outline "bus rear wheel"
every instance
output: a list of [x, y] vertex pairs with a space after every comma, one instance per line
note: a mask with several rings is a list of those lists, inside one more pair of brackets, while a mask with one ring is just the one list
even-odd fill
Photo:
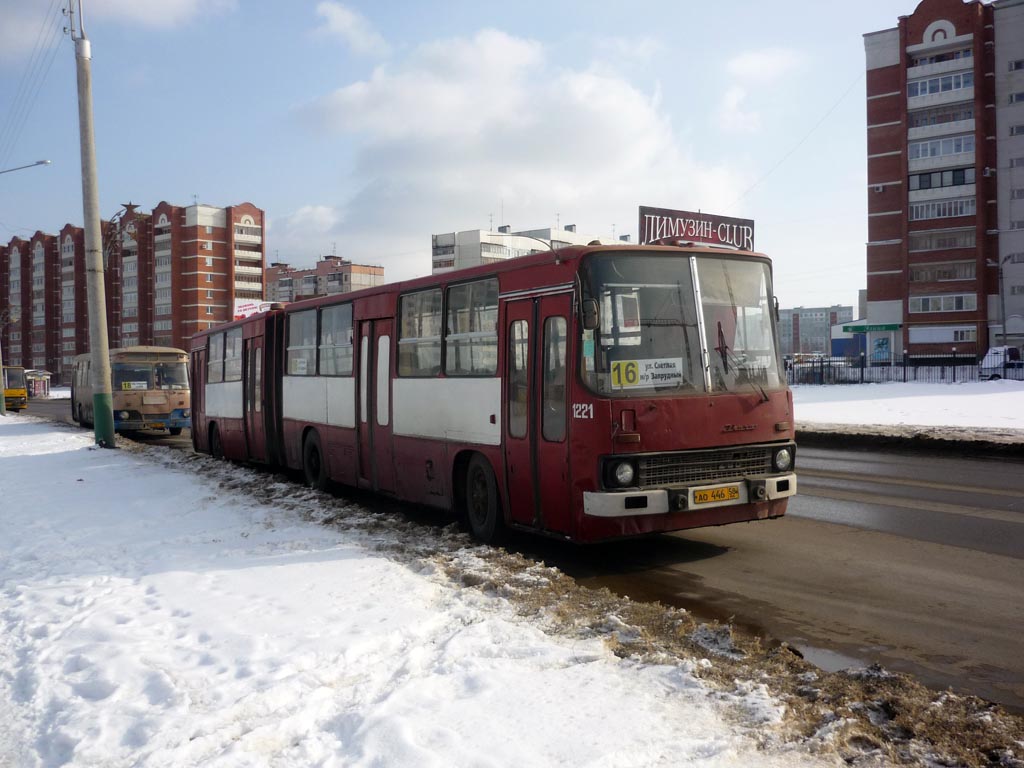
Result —
[[303, 468], [306, 482], [308, 486], [316, 490], [326, 490], [328, 483], [328, 478], [319, 436], [317, 432], [311, 431], [306, 438], [303, 445]]
[[218, 428], [216, 424], [215, 424], [210, 427], [209, 450], [212, 457], [219, 460], [224, 458], [224, 454]]
[[496, 479], [489, 463], [483, 456], [475, 455], [471, 460], [467, 469], [465, 487], [465, 508], [466, 518], [472, 535], [481, 542], [488, 544], [497, 544], [502, 540], [505, 532], [498, 496]]

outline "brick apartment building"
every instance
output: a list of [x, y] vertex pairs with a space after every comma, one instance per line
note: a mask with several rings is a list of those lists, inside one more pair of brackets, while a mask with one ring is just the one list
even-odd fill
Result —
[[979, 354], [1006, 338], [1009, 344], [1024, 344], [1024, 0], [997, 0], [991, 4], [972, 0], [923, 0], [911, 15], [899, 18], [897, 27], [865, 35], [867, 82], [868, 224], [867, 263], [867, 324], [895, 329], [896, 354], [927, 355], [957, 351]]
[[[109, 343], [111, 347], [148, 344], [186, 348], [194, 332], [233, 318], [235, 301], [262, 300], [264, 293], [264, 211], [248, 203], [221, 208], [206, 205], [176, 206], [162, 201], [151, 213], [141, 213], [130, 203], [116, 220], [102, 222]], [[0, 245], [0, 322], [0, 336], [5, 364], [48, 370], [54, 374], [53, 384], [67, 384], [74, 356], [89, 351], [88, 313], [83, 229], [67, 223], [57, 236], [39, 232], [28, 240], [13, 238], [6, 246]]]
[[832, 327], [841, 323], [850, 323], [853, 319], [853, 305], [833, 305], [829, 307], [801, 307], [780, 310], [778, 326], [781, 352], [785, 355], [808, 353], [831, 354], [831, 335]]
[[290, 302], [315, 296], [332, 295], [377, 286], [384, 283], [384, 267], [357, 264], [338, 256], [322, 256], [312, 268], [297, 268], [282, 262], [273, 262], [266, 270], [266, 299], [273, 302]]

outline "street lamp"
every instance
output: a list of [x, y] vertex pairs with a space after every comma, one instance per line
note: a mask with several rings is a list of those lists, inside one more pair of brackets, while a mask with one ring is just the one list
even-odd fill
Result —
[[42, 165], [50, 165], [52, 161], [48, 160], [39, 160], [35, 162], [30, 164], [12, 168], [3, 170], [0, 170], [0, 174], [7, 173], [14, 171], [37, 166]]

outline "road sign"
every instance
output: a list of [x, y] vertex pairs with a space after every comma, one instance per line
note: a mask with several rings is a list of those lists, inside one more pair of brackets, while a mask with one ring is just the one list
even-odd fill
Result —
[[860, 333], [880, 331], [896, 331], [901, 329], [901, 324], [882, 324], [868, 325], [844, 325], [842, 328], [843, 332], [852, 333]]

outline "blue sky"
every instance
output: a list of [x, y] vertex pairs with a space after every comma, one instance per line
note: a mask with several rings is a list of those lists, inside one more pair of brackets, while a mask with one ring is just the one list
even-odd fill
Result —
[[[701, 210], [756, 220], [756, 247], [773, 257], [781, 305], [856, 304], [857, 289], [865, 286], [866, 184], [863, 33], [893, 27], [915, 2], [632, 2], [285, 2], [247, 0], [85, 0], [86, 33], [92, 42], [94, 103], [102, 216], [111, 216], [123, 202], [227, 205], [249, 201], [267, 210], [267, 257], [305, 267], [332, 250], [355, 261], [383, 265], [390, 281], [429, 273], [431, 233], [511, 224], [514, 230], [569, 224], [599, 236], [636, 235], [638, 205]], [[73, 43], [58, 30], [61, 0], [0, 0], [0, 170], [48, 158], [53, 165], [0, 175], [0, 242], [83, 221]]]

